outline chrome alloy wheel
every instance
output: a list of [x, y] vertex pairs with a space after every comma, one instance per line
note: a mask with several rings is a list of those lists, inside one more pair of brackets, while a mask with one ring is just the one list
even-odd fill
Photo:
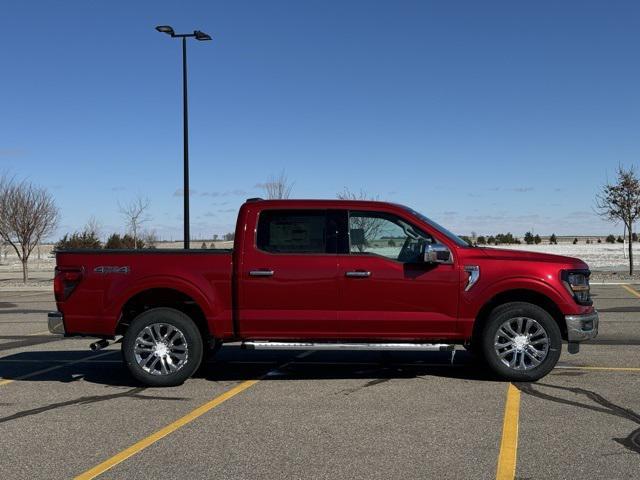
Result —
[[170, 324], [160, 323], [154, 323], [141, 330], [136, 339], [134, 345], [134, 350], [135, 358], [139, 366], [145, 371], [153, 375], [168, 375], [176, 372], [182, 368], [188, 361], [188, 345], [184, 334], [178, 329]]
[[498, 329], [494, 339], [494, 348], [497, 356], [503, 364], [515, 370], [530, 370], [541, 364], [547, 356], [549, 348], [549, 338], [547, 333], [540, 323], [533, 319], [525, 317], [514, 317], [504, 322]]

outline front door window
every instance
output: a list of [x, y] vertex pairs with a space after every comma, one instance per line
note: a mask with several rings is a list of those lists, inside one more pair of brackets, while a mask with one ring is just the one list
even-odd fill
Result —
[[419, 260], [423, 246], [427, 243], [434, 243], [432, 238], [396, 216], [380, 212], [366, 212], [352, 211], [349, 215], [349, 245], [351, 254], [376, 254], [397, 261], [405, 263], [414, 263]]

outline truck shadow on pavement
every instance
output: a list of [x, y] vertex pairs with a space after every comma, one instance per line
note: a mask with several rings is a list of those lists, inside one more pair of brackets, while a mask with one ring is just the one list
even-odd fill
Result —
[[[373, 381], [372, 385], [393, 379], [403, 379], [437, 377], [479, 381], [501, 381], [480, 365], [467, 352], [457, 351], [453, 357], [451, 352], [382, 352], [316, 351], [302, 358], [297, 358], [306, 351], [277, 350], [267, 351], [243, 350], [236, 346], [229, 346], [221, 349], [215, 356], [204, 363], [193, 377], [214, 382], [223, 381], [241, 381], [253, 379], [270, 380], [303, 380], [360, 379]], [[0, 359], [0, 378], [25, 382], [58, 382], [67, 383], [81, 380], [102, 385], [134, 388], [142, 386], [131, 377], [123, 362], [119, 351], [113, 349], [113, 354], [104, 356], [104, 351], [92, 355], [85, 351], [30, 351], [7, 356]], [[100, 354], [100, 358], [92, 359]]]
[[199, 373], [204, 378], [214, 381], [243, 380], [258, 378], [265, 380], [307, 380], [360, 379], [380, 382], [396, 378], [439, 377], [484, 381], [497, 381], [496, 377], [476, 363], [472, 356], [465, 352], [456, 351], [454, 358], [450, 352], [417, 352], [387, 351], [381, 352], [369, 351], [316, 351], [303, 358], [296, 358], [306, 351], [243, 351], [235, 346], [224, 350], [202, 368]]
[[0, 424], [26, 417], [37, 415], [49, 411], [65, 407], [79, 405], [86, 405], [96, 403], [104, 402], [116, 399], [125, 398], [130, 398], [140, 400], [149, 400], [178, 401], [189, 400], [184, 397], [169, 397], [155, 396], [144, 394], [146, 388], [142, 387], [134, 387], [126, 390], [104, 395], [96, 395], [84, 396], [70, 400], [48, 404], [40, 407], [24, 410], [18, 412], [7, 416], [0, 417]]
[[[640, 414], [631, 409], [616, 404], [594, 391], [579, 387], [573, 387], [554, 385], [541, 381], [535, 384], [527, 383], [513, 383], [517, 388], [525, 394], [544, 400], [581, 409], [587, 411], [610, 415], [630, 421], [640, 426]], [[626, 438], [613, 438], [613, 440], [627, 449], [636, 453], [640, 453], [640, 428], [636, 428]], [[561, 393], [569, 393], [574, 394], [569, 398], [562, 398]]]

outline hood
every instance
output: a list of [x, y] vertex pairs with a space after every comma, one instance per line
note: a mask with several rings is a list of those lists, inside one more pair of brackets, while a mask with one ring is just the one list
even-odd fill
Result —
[[497, 260], [520, 261], [543, 262], [569, 265], [573, 268], [580, 269], [587, 269], [588, 267], [585, 262], [577, 258], [552, 254], [519, 250], [504, 249], [498, 248], [478, 248], [488, 257]]

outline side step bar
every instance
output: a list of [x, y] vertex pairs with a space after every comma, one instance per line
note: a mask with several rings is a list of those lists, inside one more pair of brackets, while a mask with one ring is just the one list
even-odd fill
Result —
[[265, 350], [269, 349], [278, 350], [362, 350], [395, 351], [453, 351], [455, 347], [453, 344], [401, 343], [342, 343], [320, 342], [287, 342], [265, 341], [244, 341], [241, 346], [242, 348], [259, 350]]

